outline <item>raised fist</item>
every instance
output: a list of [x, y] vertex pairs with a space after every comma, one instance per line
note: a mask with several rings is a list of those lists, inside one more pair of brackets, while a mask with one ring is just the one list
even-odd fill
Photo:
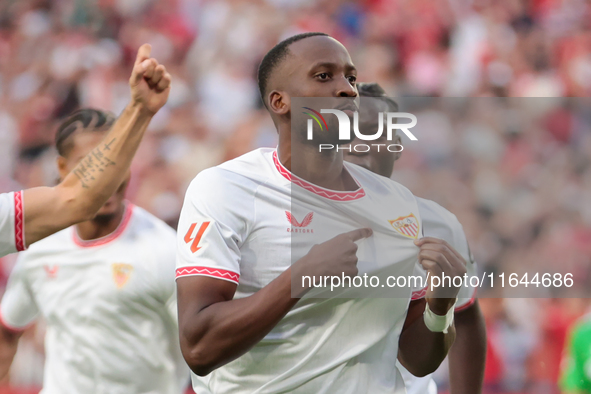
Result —
[[171, 77], [164, 66], [158, 63], [156, 59], [150, 57], [151, 47], [149, 44], [144, 44], [139, 48], [132, 72], [129, 82], [131, 90], [132, 103], [141, 107], [154, 115], [166, 102], [170, 91]]

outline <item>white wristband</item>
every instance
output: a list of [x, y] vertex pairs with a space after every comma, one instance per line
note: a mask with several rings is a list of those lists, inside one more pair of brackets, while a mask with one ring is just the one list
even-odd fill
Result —
[[457, 297], [456, 300], [452, 306], [448, 311], [446, 315], [442, 316], [434, 313], [430, 310], [428, 301], [426, 304], [426, 308], [424, 314], [424, 322], [426, 326], [430, 331], [435, 332], [442, 332], [447, 335], [448, 329], [453, 322], [454, 316], [455, 305], [457, 301]]

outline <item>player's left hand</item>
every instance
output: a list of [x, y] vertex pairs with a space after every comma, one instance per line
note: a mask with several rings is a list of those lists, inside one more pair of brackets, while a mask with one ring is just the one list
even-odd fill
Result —
[[[432, 312], [438, 315], [445, 315], [454, 303], [460, 288], [453, 286], [453, 277], [458, 276], [464, 278], [466, 272], [466, 262], [460, 254], [444, 240], [431, 237], [425, 237], [415, 241], [415, 245], [420, 246], [419, 257], [419, 261], [423, 268], [428, 271], [430, 277], [427, 292], [425, 297]], [[448, 280], [441, 281], [441, 286], [432, 288], [431, 282], [435, 276], [442, 278], [444, 275], [452, 278], [452, 285], [450, 288]]]
[[152, 114], [155, 114], [167, 101], [170, 92], [171, 76], [163, 65], [159, 64], [156, 59], [150, 57], [151, 47], [149, 44], [143, 44], [139, 49], [137, 55], [129, 82], [131, 90], [132, 100], [132, 104], [138, 104]]

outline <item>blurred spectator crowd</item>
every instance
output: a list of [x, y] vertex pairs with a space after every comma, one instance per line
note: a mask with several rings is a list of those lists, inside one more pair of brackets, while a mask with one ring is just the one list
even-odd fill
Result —
[[[120, 113], [129, 99], [128, 79], [137, 48], [146, 41], [152, 45], [152, 54], [172, 72], [173, 85], [169, 101], [153, 120], [133, 166], [128, 198], [175, 227], [188, 182], [200, 171], [261, 146], [276, 146], [276, 131], [259, 98], [255, 72], [264, 54], [281, 39], [305, 31], [323, 31], [342, 41], [359, 70], [359, 81], [379, 82], [391, 96], [478, 97], [466, 112], [449, 120], [436, 110], [426, 116], [430, 123], [419, 136], [420, 145], [409, 145], [396, 167], [395, 177], [418, 195], [435, 200], [458, 216], [482, 271], [518, 265], [547, 271], [558, 265], [573, 272], [580, 281], [591, 282], [591, 120], [591, 74], [591, 2], [584, 0], [159, 0], [1, 0], [0, 5], [0, 192], [56, 183], [57, 177], [53, 139], [58, 122], [78, 107], [94, 107]], [[489, 326], [489, 351], [486, 378], [487, 393], [555, 393], [561, 353], [568, 327], [588, 309], [586, 299], [485, 299], [480, 300]], [[5, 392], [24, 393], [22, 387], [37, 387], [41, 382], [42, 348], [39, 327], [31, 330], [23, 341]], [[524, 97], [498, 111], [486, 111], [493, 97]], [[538, 114], [523, 121], [510, 113], [525, 106]], [[2, 259], [4, 283], [15, 257]], [[573, 97], [569, 99], [545, 99], [541, 97]]]

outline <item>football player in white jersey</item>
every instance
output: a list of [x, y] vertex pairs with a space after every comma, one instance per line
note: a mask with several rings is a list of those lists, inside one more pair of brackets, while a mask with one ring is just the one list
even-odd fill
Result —
[[[180, 394], [188, 383], [189, 372], [180, 352], [176, 314], [175, 263], [175, 232], [167, 224], [123, 199], [129, 178], [129, 172], [126, 180], [104, 205], [93, 219], [65, 229], [38, 242], [19, 255], [0, 305], [0, 378], [8, 372], [22, 330], [40, 316], [45, 319], [47, 330], [45, 338], [46, 359], [42, 394], [92, 393], [125, 394], [155, 393]], [[56, 146], [59, 153], [58, 164], [60, 175], [65, 177], [102, 139], [115, 117], [98, 110], [84, 109], [76, 112], [62, 123], [56, 136]]]
[[[475, 296], [475, 289], [464, 285], [460, 290], [455, 310], [456, 339], [448, 354], [449, 361], [451, 393], [456, 394], [478, 394], [482, 392], [486, 352], [486, 332], [484, 320]], [[462, 226], [453, 214], [435, 202], [417, 197], [419, 209], [423, 224], [424, 235], [444, 239], [467, 260], [467, 272], [469, 276], [477, 274], [476, 265], [470, 252]], [[386, 96], [385, 91], [376, 83], [360, 83], [357, 88], [361, 97], [372, 97], [364, 100], [359, 112], [359, 130], [373, 134], [378, 126], [378, 112], [398, 112], [398, 104]], [[391, 178], [395, 161], [400, 158], [401, 152], [390, 152], [384, 148], [377, 150], [374, 144], [369, 151], [364, 148], [354, 149], [361, 141], [356, 138], [345, 152], [345, 160], [358, 165], [383, 176]], [[431, 375], [420, 378], [414, 376], [399, 365], [406, 384], [408, 394], [437, 394], [437, 387]], [[401, 144], [400, 136], [396, 136], [393, 144]], [[372, 141], [375, 145], [385, 141], [379, 140]]]
[[[282, 41], [266, 55], [259, 68], [259, 85], [264, 103], [270, 112], [279, 133], [278, 149], [260, 149], [200, 173], [189, 186], [181, 214], [177, 236], [177, 280], [181, 350], [192, 371], [205, 378], [209, 388], [194, 387], [198, 393], [373, 393], [405, 393], [404, 383], [395, 365], [397, 358], [416, 375], [425, 375], [434, 371], [445, 357], [456, 333], [451, 320], [456, 296], [447, 292], [444, 298], [441, 288], [416, 290], [403, 288], [404, 296], [393, 298], [302, 298], [311, 286], [301, 282], [302, 275], [349, 277], [391, 269], [398, 275], [411, 275], [420, 264], [431, 275], [464, 276], [466, 261], [442, 240], [421, 237], [421, 221], [416, 199], [407, 189], [395, 182], [343, 161], [342, 152], [318, 156], [318, 147], [292, 137], [292, 133], [305, 136], [305, 130], [291, 128], [291, 97], [328, 97], [350, 99], [357, 97], [355, 68], [346, 49], [337, 41], [323, 33], [306, 33]], [[292, 173], [292, 151], [306, 158], [306, 167]], [[405, 219], [410, 223], [407, 232], [398, 231], [392, 223]]]
[[139, 49], [129, 83], [131, 88], [131, 101], [114, 124], [111, 131], [85, 158], [55, 187], [39, 187], [16, 192], [0, 194], [0, 257], [10, 253], [24, 250], [29, 245], [47, 236], [72, 225], [92, 218], [123, 181], [144, 133], [152, 117], [166, 102], [169, 94], [171, 78], [165, 67], [150, 57], [151, 45], [145, 44]]

